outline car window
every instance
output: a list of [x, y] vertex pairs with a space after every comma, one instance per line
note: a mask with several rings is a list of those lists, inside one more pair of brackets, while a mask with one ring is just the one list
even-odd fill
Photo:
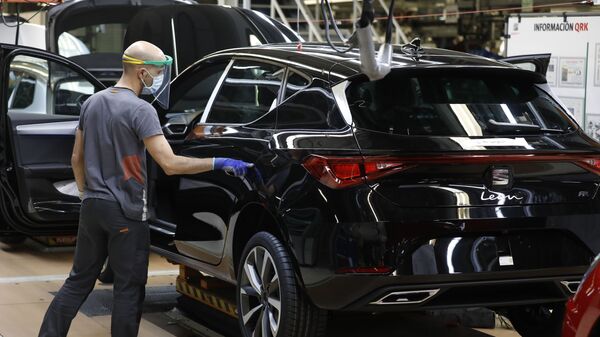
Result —
[[93, 24], [88, 26], [75, 28], [61, 34], [58, 39], [58, 51], [61, 56], [69, 57], [94, 53], [122, 53], [123, 41], [127, 27], [127, 23], [102, 23], [100, 24]]
[[575, 128], [561, 107], [545, 92], [536, 86], [537, 79], [528, 74], [504, 71], [446, 70], [411, 72], [394, 71], [379, 81], [355, 80], [348, 88], [346, 92], [355, 125], [360, 128], [400, 135], [443, 136], [480, 136], [522, 134], [559, 133], [568, 132]]
[[522, 69], [530, 71], [535, 72], [537, 68], [535, 64], [531, 62], [523, 62], [519, 63], [514, 63], [512, 64]]
[[227, 61], [214, 64], [203, 64], [194, 69], [190, 69], [183, 74], [177, 79], [175, 90], [172, 90], [172, 104], [166, 116], [169, 119], [184, 116], [189, 120], [202, 115], [209, 101], [210, 97], [217, 86], [218, 82], [227, 66]]
[[9, 105], [9, 108], [18, 109], [25, 109], [33, 104], [34, 96], [36, 88], [35, 87], [36, 81], [35, 77], [25, 71], [20, 71], [11, 71], [9, 78], [10, 78], [9, 91], [14, 96]]
[[251, 122], [259, 118], [276, 106], [279, 90], [282, 84], [282, 78], [285, 72], [283, 67], [250, 61], [241, 60], [235, 62], [231, 68], [215, 99], [206, 122], [208, 123], [229, 124], [242, 124]]
[[310, 82], [308, 78], [290, 69], [289, 73], [287, 78], [285, 91], [284, 100], [290, 97], [300, 90], [308, 86]]
[[80, 114], [81, 104], [96, 91], [95, 86], [78, 73], [67, 66], [59, 63], [32, 56], [18, 55], [11, 60], [9, 68], [9, 79], [8, 94], [4, 96], [7, 100], [8, 113], [30, 113], [56, 115], [69, 115], [76, 116]]
[[345, 124], [336, 105], [332, 94], [327, 89], [316, 86], [303, 90], [286, 101], [278, 107], [277, 116], [277, 129], [337, 129], [342, 128]]

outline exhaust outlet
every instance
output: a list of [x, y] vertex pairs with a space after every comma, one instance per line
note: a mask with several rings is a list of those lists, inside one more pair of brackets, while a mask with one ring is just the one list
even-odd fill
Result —
[[370, 303], [376, 305], [388, 305], [411, 304], [417, 304], [425, 302], [438, 293], [441, 289], [433, 289], [429, 290], [418, 290], [414, 291], [392, 292], [384, 296], [378, 300]]

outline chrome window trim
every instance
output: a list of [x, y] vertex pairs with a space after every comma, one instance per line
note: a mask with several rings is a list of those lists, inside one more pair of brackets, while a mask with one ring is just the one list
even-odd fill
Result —
[[226, 67], [210, 97], [208, 102], [207, 103], [205, 110], [199, 123], [205, 123], [211, 111], [212, 107], [213, 104], [216, 97], [220, 91], [222, 85], [226, 78], [229, 71], [233, 65], [235, 59], [231, 59]]
[[225, 70], [223, 75], [217, 84], [216, 90], [214, 90], [207, 104], [207, 107], [200, 121], [195, 125], [199, 125], [199, 124], [208, 126], [215, 125], [226, 125], [223, 123], [207, 123], [206, 121], [211, 112], [213, 103], [221, 89], [221, 87], [226, 78], [229, 71], [235, 62], [241, 60], [260, 62], [278, 66], [284, 70], [284, 77], [281, 83], [278, 94], [277, 99], [277, 104], [262, 115], [254, 120], [246, 123], [227, 123], [226, 126], [242, 126], [251, 124], [257, 121], [273, 110], [277, 108], [281, 103], [279, 100], [279, 98], [283, 89], [283, 84], [287, 79], [287, 67], [285, 64], [278, 62], [264, 62], [255, 58], [251, 57], [233, 57]]
[[[292, 67], [288, 66], [287, 65], [287, 70], [285, 80], [283, 84], [282, 83], [281, 96], [281, 100], [279, 104], [281, 104], [297, 94], [298, 93], [311, 86], [313, 82], [313, 79], [309, 76], [298, 70]], [[292, 72], [300, 76], [305, 78], [308, 82], [308, 84], [304, 86], [293, 94], [288, 97], [285, 96], [285, 92], [286, 94], [288, 80]]]
[[346, 90], [350, 82], [346, 80], [332, 87], [333, 96], [341, 112], [344, 119], [348, 125], [352, 125], [353, 121], [352, 115], [349, 106], [346, 95]]

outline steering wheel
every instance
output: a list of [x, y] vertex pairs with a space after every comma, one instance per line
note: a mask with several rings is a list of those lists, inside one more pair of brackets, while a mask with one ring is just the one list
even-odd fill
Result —
[[89, 94], [80, 94], [75, 100], [75, 102], [78, 108], [82, 108], [81, 107], [86, 100], [92, 95]]

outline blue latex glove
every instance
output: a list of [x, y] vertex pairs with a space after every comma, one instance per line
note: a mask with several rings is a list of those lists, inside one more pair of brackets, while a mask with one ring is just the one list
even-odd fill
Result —
[[227, 158], [214, 158], [213, 163], [213, 170], [223, 170], [228, 174], [237, 177], [242, 177], [246, 175], [248, 168], [254, 167], [254, 164], [248, 163], [243, 161]]

